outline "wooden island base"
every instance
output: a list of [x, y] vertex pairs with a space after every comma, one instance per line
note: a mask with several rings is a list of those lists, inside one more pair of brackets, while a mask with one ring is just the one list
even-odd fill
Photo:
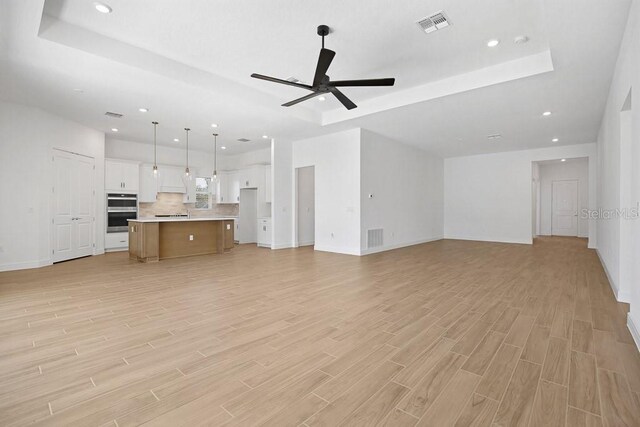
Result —
[[168, 221], [151, 221], [147, 220], [129, 221], [129, 258], [142, 262], [156, 262], [162, 259], [221, 253], [232, 249], [234, 245], [234, 233], [233, 220], [226, 219], [216, 220], [208, 219], [204, 220], [190, 219], [181, 221], [176, 220]]

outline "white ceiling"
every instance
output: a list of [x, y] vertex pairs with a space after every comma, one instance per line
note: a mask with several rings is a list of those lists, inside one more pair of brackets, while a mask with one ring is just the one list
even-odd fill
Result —
[[[359, 126], [446, 157], [451, 156], [550, 146], [552, 137], [558, 137], [560, 145], [595, 141], [631, 0], [498, 0], [452, 1], [325, 0], [320, 8], [312, 1], [288, 0], [215, 2], [203, 0], [105, 0], [113, 9], [113, 14], [99, 14], [88, 0], [7, 1], [0, 2], [0, 98], [40, 107], [108, 133], [117, 126], [119, 138], [150, 143], [152, 119], [160, 122], [159, 143], [174, 146], [173, 137], [184, 141], [184, 126], [192, 128], [190, 140], [196, 147], [211, 148], [211, 123], [218, 123], [219, 140], [232, 154], [268, 146], [262, 135], [292, 140]], [[334, 79], [396, 77], [395, 88], [344, 88], [344, 92], [360, 107], [348, 112], [330, 96], [324, 103], [314, 100], [286, 109], [279, 104], [306, 94], [301, 90], [249, 78], [251, 72], [311, 80], [321, 41], [315, 31], [318, 24], [328, 24], [333, 30], [325, 45], [338, 53], [328, 73]], [[414, 22], [441, 9], [445, 11], [454, 25], [426, 36]], [[529, 44], [515, 45], [512, 39], [520, 34], [530, 37]], [[126, 114], [119, 120], [104, 117], [105, 110]], [[497, 48], [488, 48], [485, 43], [494, 37], [501, 41]], [[243, 144], [235, 141], [243, 136], [255, 142]], [[498, 133], [502, 138], [490, 141], [485, 136]], [[150, 113], [138, 113], [139, 106], [149, 108]], [[550, 117], [540, 117], [545, 110], [554, 111]]]

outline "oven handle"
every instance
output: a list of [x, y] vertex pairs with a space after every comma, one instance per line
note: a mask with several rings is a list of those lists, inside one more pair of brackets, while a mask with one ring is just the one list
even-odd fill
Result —
[[123, 209], [120, 208], [116, 209], [112, 208], [108, 208], [107, 212], [110, 213], [135, 213], [137, 212], [137, 208]]
[[137, 200], [137, 197], [133, 196], [134, 197], [107, 197], [107, 200]]

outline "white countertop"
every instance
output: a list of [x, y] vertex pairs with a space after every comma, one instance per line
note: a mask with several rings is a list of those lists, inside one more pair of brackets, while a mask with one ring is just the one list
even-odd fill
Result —
[[159, 218], [153, 217], [144, 217], [139, 219], [131, 220], [127, 220], [130, 221], [141, 222], [145, 223], [162, 222], [181, 222], [204, 221], [212, 221], [229, 220], [233, 220], [238, 219], [233, 217], [194, 217], [190, 218], [182, 217], [163, 217]]

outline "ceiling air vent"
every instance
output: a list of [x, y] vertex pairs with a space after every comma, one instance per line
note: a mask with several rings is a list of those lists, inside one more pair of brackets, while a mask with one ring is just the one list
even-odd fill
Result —
[[245, 143], [248, 142], [250, 142], [250, 140], [245, 138], [239, 138], [237, 141]]
[[112, 112], [106, 112], [105, 115], [109, 117], [116, 118], [120, 119], [123, 115], [123, 114]]
[[420, 20], [417, 23], [424, 32], [428, 34], [451, 25], [451, 22], [443, 11], [438, 12]]

